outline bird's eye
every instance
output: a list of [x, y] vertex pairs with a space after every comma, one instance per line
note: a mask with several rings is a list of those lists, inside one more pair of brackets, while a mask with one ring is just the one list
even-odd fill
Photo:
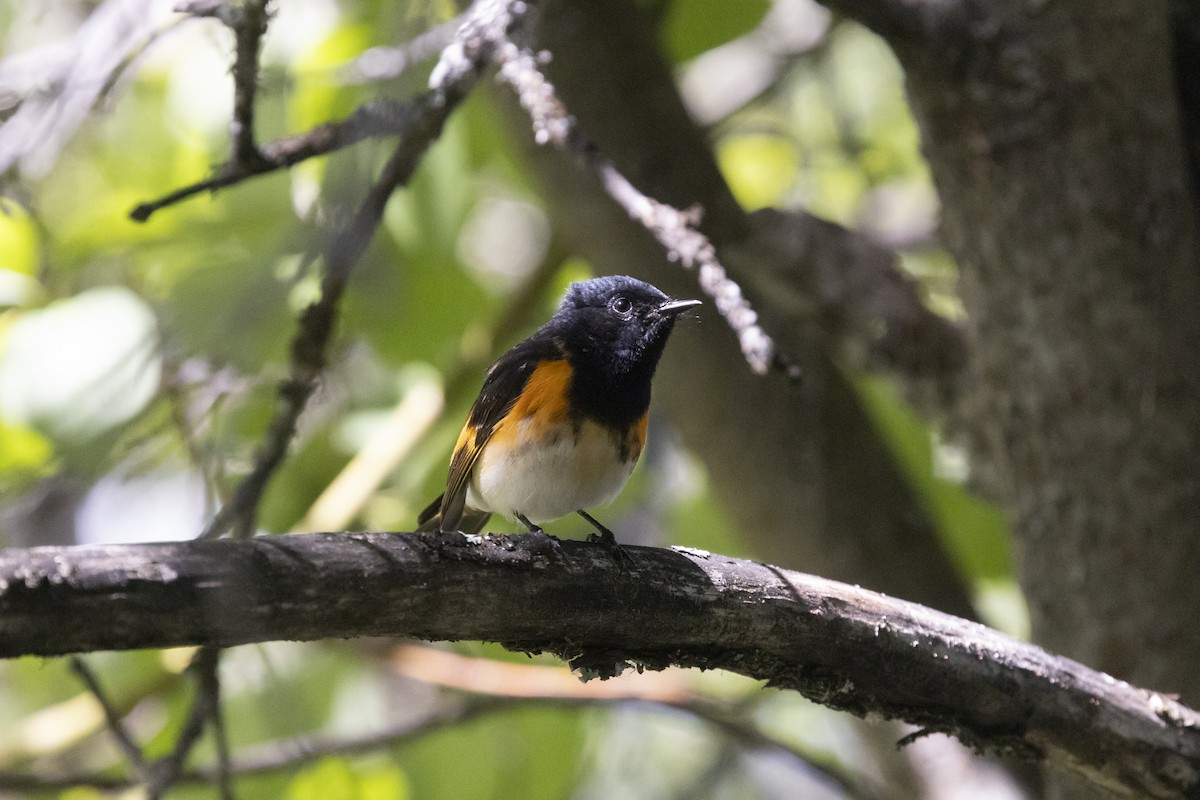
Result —
[[629, 315], [632, 310], [632, 302], [626, 297], [618, 295], [610, 301], [610, 308], [619, 315], [624, 316]]

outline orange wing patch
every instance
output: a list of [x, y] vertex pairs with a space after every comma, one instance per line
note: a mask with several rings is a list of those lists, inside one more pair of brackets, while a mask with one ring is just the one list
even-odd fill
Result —
[[546, 434], [554, 426], [565, 422], [571, 417], [568, 402], [572, 369], [565, 359], [539, 361], [509, 411], [491, 425], [486, 427], [468, 422], [460, 432], [451, 460], [447, 486], [441, 506], [441, 522], [445, 529], [456, 529], [465, 510], [467, 491], [472, 472], [485, 447], [492, 443], [502, 446], [516, 444], [518, 439]]
[[468, 422], [461, 431], [452, 454], [447, 482], [447, 488], [442, 499], [440, 514], [440, 522], [443, 530], [457, 530], [465, 509], [466, 491], [470, 473], [481, 452], [477, 442], [479, 430], [476, 426]]
[[566, 360], [556, 359], [539, 362], [512, 408], [494, 427], [489, 440], [501, 444], [516, 444], [518, 439], [535, 439], [548, 433], [552, 427], [565, 423], [570, 419], [569, 396], [572, 368]]

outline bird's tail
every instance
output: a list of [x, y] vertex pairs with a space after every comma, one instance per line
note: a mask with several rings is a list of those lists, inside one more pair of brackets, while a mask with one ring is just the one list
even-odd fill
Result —
[[[442, 505], [444, 494], [429, 504], [417, 517], [417, 532], [440, 532], [444, 530], [442, 524]], [[465, 534], [478, 534], [487, 523], [491, 516], [490, 512], [479, 511], [468, 507], [463, 512], [461, 520], [455, 529]]]

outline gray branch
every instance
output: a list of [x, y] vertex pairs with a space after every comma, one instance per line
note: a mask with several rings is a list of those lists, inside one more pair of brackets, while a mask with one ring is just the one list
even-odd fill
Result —
[[1050, 761], [1097, 784], [1130, 796], [1183, 799], [1200, 793], [1200, 715], [1163, 695], [1143, 690], [973, 623], [858, 588], [769, 566], [696, 551], [631, 547], [628, 564], [616, 564], [602, 547], [532, 535], [475, 537], [374, 533], [262, 537], [250, 540], [9, 550], [0, 552], [0, 657], [188, 645], [232, 646], [251, 642], [404, 635], [429, 640], [490, 640], [518, 650], [552, 652], [568, 660], [585, 677], [611, 677], [631, 667], [657, 669], [672, 665], [727, 669], [795, 690], [822, 704], [852, 713], [897, 718], [955, 736], [979, 750]]

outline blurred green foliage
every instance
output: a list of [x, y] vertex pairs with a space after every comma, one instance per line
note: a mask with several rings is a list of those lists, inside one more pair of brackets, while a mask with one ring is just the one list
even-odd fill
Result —
[[759, 24], [770, 6], [766, 0], [753, 0], [732, 4], [716, 0], [676, 0], [666, 4], [666, 11], [661, 30], [661, 39], [665, 54], [676, 63], [684, 62], [750, 31]]
[[[298, 311], [316, 295], [318, 254], [331, 229], [351, 212], [387, 155], [387, 143], [369, 143], [165, 209], [141, 225], [129, 220], [131, 207], [203, 177], [225, 157], [230, 94], [228, 33], [210, 19], [167, 31], [105, 107], [87, 121], [46, 176], [18, 179], [0, 205], [0, 509], [14, 518], [36, 504], [43, 481], [66, 476], [87, 491], [103, 478], [153, 469], [202, 475], [210, 499], [227, 495], [248, 465], [272, 412]], [[457, 112], [413, 181], [387, 207], [384, 224], [353, 276], [326, 377], [303, 419], [297, 443], [269, 489], [259, 522], [266, 533], [289, 531], [411, 387], [470, 369], [446, 400], [447, 411], [353, 520], [376, 529], [407, 529], [444, 479], [446, 455], [483, 372], [479, 363], [512, 342], [494, 340], [492, 326], [553, 251], [528, 221], [546, 220], [538, 198], [485, 93], [477, 93]], [[801, 206], [848, 225], [908, 235], [902, 258], [938, 310], [956, 314], [953, 266], [930, 235], [933, 193], [904, 100], [900, 71], [882, 43], [844, 22], [782, 68], [770, 92], [714, 127], [713, 144], [727, 179], [745, 207]], [[372, 756], [324, 757], [295, 770], [238, 779], [239, 798], [554, 798], [580, 794], [582, 786], [620, 786], [622, 765], [599, 754], [610, 717], [590, 711], [532, 708], [487, 717]], [[402, 40], [449, 16], [453, 9], [359, 0], [323, 4], [281, 4], [267, 42], [259, 134], [286, 135], [341, 117], [375, 95], [404, 96], [422, 85], [422, 70], [370, 85], [348, 85], [339, 70], [366, 49]], [[235, 749], [306, 734], [327, 740], [382, 725], [394, 682], [376, 660], [346, 645], [274, 645], [233, 650], [225, 659], [225, 714]], [[0, 770], [38, 766], [114, 771], [121, 761], [95, 717], [77, 709], [81, 688], [60, 660], [0, 663]], [[939, 525], [964, 574], [983, 583], [1011, 581], [1007, 536], [1001, 516], [941, 469], [933, 434], [881, 379], [857, 377], [862, 397]], [[656, 438], [634, 481], [605, 519], [650, 518], [660, 540], [736, 554], [743, 550], [731, 523], [706, 490], [706, 471], [670, 437], [668, 420], [655, 420]], [[186, 717], [192, 689], [176, 654], [129, 653], [90, 658], [151, 755], [167, 753]], [[661, 41], [681, 72], [692, 58], [755, 28], [770, 4], [679, 0], [662, 5]], [[660, 744], [636, 755], [652, 761], [693, 738], [714, 754], [723, 740], [704, 725], [663, 733], [661, 715], [621, 712], [628, 736]], [[826, 753], [853, 750], [845, 731], [824, 735], [834, 717], [794, 700], [771, 724]], [[515, 207], [524, 214], [495, 222], [512, 238], [525, 237], [531, 257], [498, 266], [471, 255], [496, 244], [469, 241], [470, 222]], [[0, 12], [0, 31], [11, 44], [47, 20], [69, 30], [73, 19], [64, 4], [36, 14], [28, 6]], [[544, 319], [568, 280], [585, 275], [586, 265], [569, 260], [547, 271], [525, 327]], [[37, 716], [60, 704], [59, 728], [80, 736], [43, 751]], [[686, 776], [663, 771], [657, 797], [683, 791]], [[461, 651], [521, 663], [526, 657], [468, 643]], [[743, 692], [740, 678], [708, 678], [704, 691]], [[752, 772], [744, 772], [737, 797], [760, 797]], [[586, 525], [565, 519], [556, 534], [582, 536]], [[184, 787], [171, 796], [212, 797], [211, 788]], [[197, 530], [159, 528], [162, 538], [188, 538]], [[117, 539], [122, 531], [100, 526], [89, 538]], [[911, 202], [880, 205], [898, 187]], [[207, 740], [196, 759], [211, 764], [214, 752]], [[61, 797], [96, 798], [93, 790], [74, 789]]]

